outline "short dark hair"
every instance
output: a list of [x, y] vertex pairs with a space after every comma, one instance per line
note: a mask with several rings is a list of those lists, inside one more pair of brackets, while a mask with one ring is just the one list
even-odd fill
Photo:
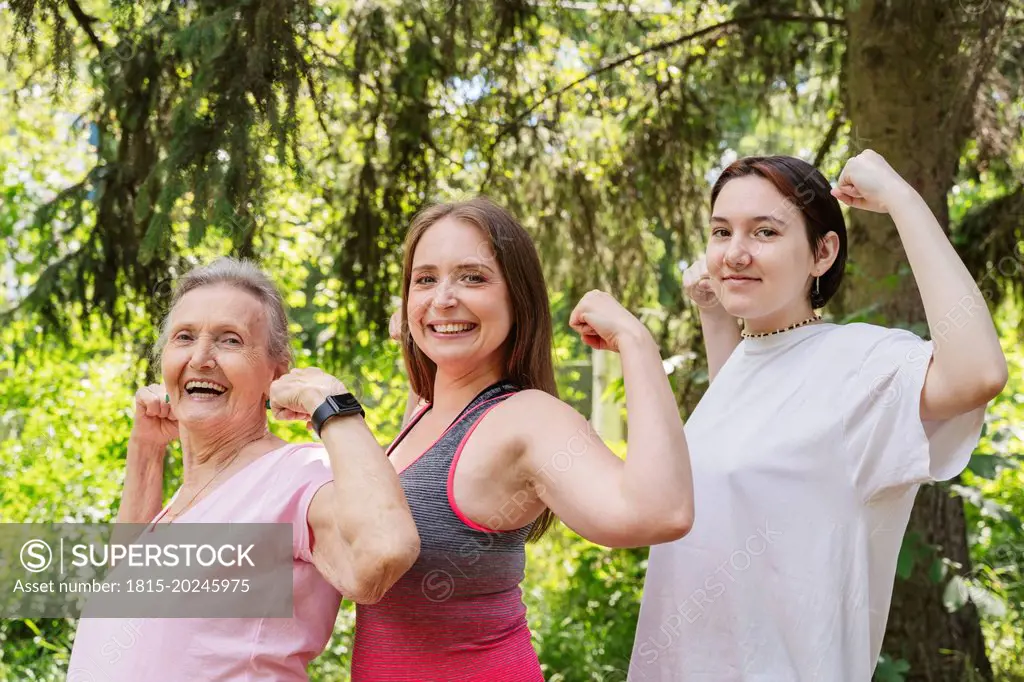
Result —
[[273, 360], [290, 367], [292, 362], [288, 317], [282, 294], [267, 274], [262, 271], [254, 261], [223, 256], [205, 265], [194, 267], [176, 282], [172, 295], [169, 310], [160, 325], [160, 335], [153, 354], [154, 359], [158, 360], [168, 340], [171, 311], [188, 292], [205, 286], [225, 285], [244, 291], [255, 297], [263, 306], [268, 322], [268, 352]]
[[845, 222], [839, 202], [830, 192], [831, 186], [823, 175], [813, 165], [794, 157], [777, 155], [773, 156], [752, 156], [739, 159], [728, 166], [715, 182], [711, 194], [712, 207], [721, 191], [730, 180], [751, 175], [761, 177], [768, 181], [789, 201], [799, 209], [804, 218], [808, 240], [813, 254], [817, 254], [826, 234], [831, 231], [838, 235], [839, 247], [837, 256], [831, 267], [819, 278], [817, 294], [812, 286], [809, 294], [812, 307], [817, 309], [823, 307], [837, 292], [843, 278], [847, 256], [847, 234]]

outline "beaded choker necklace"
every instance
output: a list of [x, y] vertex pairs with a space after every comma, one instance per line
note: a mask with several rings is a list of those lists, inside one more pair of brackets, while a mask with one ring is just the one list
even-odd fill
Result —
[[768, 332], [756, 333], [748, 333], [745, 331], [740, 332], [743, 338], [758, 338], [770, 336], [782, 333], [818, 321], [822, 319], [820, 315], [816, 314], [811, 317], [782, 329], [780, 329]]

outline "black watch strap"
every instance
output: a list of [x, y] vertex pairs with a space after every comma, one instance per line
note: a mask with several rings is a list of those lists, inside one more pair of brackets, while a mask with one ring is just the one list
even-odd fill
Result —
[[356, 398], [350, 393], [329, 396], [313, 413], [311, 417], [312, 426], [318, 437], [325, 422], [334, 417], [358, 414], [365, 417], [365, 412]]

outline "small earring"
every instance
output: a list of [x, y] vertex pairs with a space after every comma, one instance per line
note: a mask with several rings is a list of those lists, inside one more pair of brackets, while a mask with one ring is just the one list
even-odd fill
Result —
[[165, 393], [165, 403], [169, 403], [169, 394]]
[[815, 280], [815, 293], [816, 295], [820, 295], [820, 277], [816, 277]]
[[270, 409], [271, 408], [271, 404], [269, 399], [268, 398], [265, 402], [265, 405], [266, 409]]

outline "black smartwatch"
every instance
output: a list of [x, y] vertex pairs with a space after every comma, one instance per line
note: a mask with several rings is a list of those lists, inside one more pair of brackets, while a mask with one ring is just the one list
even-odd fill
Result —
[[358, 414], [365, 417], [365, 412], [356, 398], [350, 393], [329, 396], [313, 413], [311, 417], [312, 426], [318, 437], [325, 422], [334, 417]]

